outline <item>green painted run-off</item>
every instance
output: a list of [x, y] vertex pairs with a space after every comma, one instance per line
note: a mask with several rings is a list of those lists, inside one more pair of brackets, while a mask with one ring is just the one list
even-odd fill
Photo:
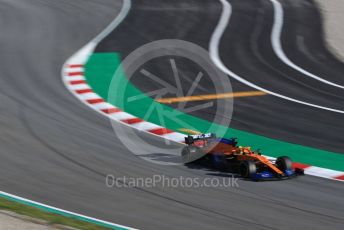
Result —
[[[264, 154], [269, 156], [276, 157], [284, 155], [290, 156], [294, 161], [315, 166], [336, 170], [344, 171], [344, 154], [336, 153], [281, 141], [243, 131], [214, 124], [202, 119], [182, 113], [168, 106], [157, 103], [151, 98], [147, 96], [128, 81], [123, 73], [114, 75], [118, 68], [120, 72], [120, 55], [116, 53], [94, 53], [88, 61], [85, 67], [85, 76], [88, 83], [94, 91], [107, 101], [129, 113], [148, 121], [168, 128], [178, 132], [182, 128], [195, 129], [188, 124], [193, 124], [198, 131], [219, 133], [220, 130], [225, 131], [225, 137], [238, 137], [240, 145], [250, 146], [254, 149], [261, 149]], [[140, 100], [133, 100], [129, 102], [128, 98], [140, 95]], [[164, 124], [161, 124], [161, 117], [158, 115], [162, 113], [164, 114]], [[176, 116], [180, 120], [186, 123], [182, 125], [175, 120]], [[150, 115], [146, 116], [148, 110]]]

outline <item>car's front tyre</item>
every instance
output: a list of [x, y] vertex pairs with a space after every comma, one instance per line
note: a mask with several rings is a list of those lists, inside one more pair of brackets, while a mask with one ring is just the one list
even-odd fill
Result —
[[245, 161], [241, 163], [240, 168], [240, 175], [245, 178], [249, 178], [255, 174], [256, 174], [257, 170], [255, 163], [251, 161]]
[[291, 170], [292, 168], [292, 161], [289, 157], [285, 156], [281, 156], [276, 159], [276, 163], [275, 163], [278, 169], [279, 169], [284, 172], [287, 170]]

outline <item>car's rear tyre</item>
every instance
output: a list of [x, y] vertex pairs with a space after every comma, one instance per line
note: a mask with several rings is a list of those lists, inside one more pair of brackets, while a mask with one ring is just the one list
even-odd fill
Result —
[[189, 157], [190, 153], [189, 146], [185, 146], [182, 150], [181, 153], [182, 161], [183, 163], [187, 163], [190, 156]]
[[251, 161], [245, 161], [241, 163], [240, 168], [240, 175], [245, 178], [248, 178], [255, 174], [256, 174], [257, 170], [255, 163]]
[[292, 169], [292, 161], [289, 157], [285, 156], [281, 156], [276, 159], [276, 163], [275, 163], [277, 167], [277, 168], [284, 172], [284, 171]]
[[195, 146], [185, 146], [182, 150], [181, 154], [182, 160], [182, 162], [185, 164], [193, 162], [197, 160], [203, 156], [201, 149]]

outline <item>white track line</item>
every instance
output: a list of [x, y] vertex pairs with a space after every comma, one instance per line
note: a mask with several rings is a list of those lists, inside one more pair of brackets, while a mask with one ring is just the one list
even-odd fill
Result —
[[[106, 116], [112, 120], [121, 122], [124, 125], [132, 128], [136, 128], [149, 134], [159, 137], [163, 139], [167, 139], [176, 143], [181, 144], [180, 142], [182, 141], [181, 136], [187, 136], [183, 134], [176, 134], [172, 133], [159, 135], [154, 133], [149, 132], [149, 128], [163, 128], [163, 127], [150, 123], [146, 122], [142, 122], [135, 124], [127, 124], [122, 122], [122, 120], [133, 118], [137, 118], [130, 114], [123, 111], [110, 114], [105, 114], [102, 110], [106, 109], [117, 108], [105, 102], [102, 102], [90, 104], [84, 99], [88, 96], [83, 96], [83, 94], [77, 94], [75, 90], [91, 89], [89, 85], [83, 83], [72, 85], [69, 82], [74, 80], [67, 73], [74, 72], [83, 72], [84, 68], [83, 68], [89, 57], [93, 52], [98, 43], [102, 40], [118, 26], [124, 19], [127, 15], [131, 7], [131, 0], [123, 0], [123, 6], [122, 10], [115, 20], [108, 25], [100, 34], [93, 39], [65, 62], [62, 69], [62, 75], [63, 81], [67, 89], [82, 102], [89, 107], [94, 110], [101, 114]], [[70, 65], [76, 65], [79, 67], [70, 67]], [[98, 98], [96, 95], [94, 99]]]
[[34, 201], [24, 198], [15, 195], [0, 191], [0, 195], [4, 197], [8, 197], [15, 201], [27, 204], [34, 207], [38, 207], [42, 209], [52, 211], [61, 215], [66, 215], [80, 218], [81, 220], [83, 219], [91, 223], [96, 224], [102, 224], [107, 226], [108, 227], [116, 228], [126, 230], [136, 230], [136, 229], [121, 225], [101, 220], [91, 217], [80, 214], [51, 206]]
[[[70, 78], [72, 74], [74, 76], [80, 74], [76, 71], [80, 71], [83, 77], [83, 70], [78, 68], [83, 67], [97, 42], [93, 44], [88, 44], [84, 47], [66, 62], [62, 71], [62, 76], [67, 89], [69, 89], [71, 93], [80, 99], [80, 101], [95, 111], [113, 120], [121, 123], [126, 126], [133, 128], [170, 141], [181, 144], [186, 136], [185, 134], [174, 132], [169, 132], [172, 130], [165, 130], [168, 133], [164, 133], [163, 127], [143, 120], [123, 111], [116, 107], [104, 102], [99, 96], [93, 92], [89, 85], [88, 88], [85, 92], [78, 92], [72, 89], [77, 85], [74, 84], [84, 85], [83, 81], [71, 81]], [[305, 169], [305, 173], [335, 180], [343, 180], [343, 172], [332, 170], [319, 168], [314, 166], [296, 163], [296, 165], [301, 165]], [[220, 26], [225, 28], [228, 24], [231, 13], [230, 5], [227, 2], [227, 6], [220, 21]], [[223, 32], [218, 26], [214, 34], [215, 43], [212, 43], [212, 48], [218, 56], [218, 52], [217, 48]], [[104, 111], [103, 105], [106, 105], [110, 111]], [[225, 69], [224, 65], [220, 62], [223, 66], [223, 69]], [[275, 159], [271, 157], [268, 159]], [[126, 0], [128, 1], [130, 4], [130, 0]], [[165, 165], [171, 165], [170, 163]], [[320, 173], [324, 173], [324, 175], [320, 174]], [[112, 30], [109, 30], [110, 33]], [[317, 173], [317, 171], [321, 172]]]
[[259, 86], [246, 80], [240, 76], [236, 74], [227, 68], [222, 61], [219, 55], [219, 47], [221, 39], [230, 21], [231, 16], [232, 12], [232, 7], [230, 3], [226, 0], [218, 0], [222, 3], [223, 7], [222, 13], [218, 24], [212, 36], [210, 41], [209, 50], [210, 56], [215, 65], [222, 71], [238, 81], [248, 86], [274, 96], [290, 101], [304, 105], [320, 109], [338, 113], [344, 114], [344, 111], [314, 104], [295, 99], [266, 89]]
[[313, 74], [297, 65], [290, 60], [285, 53], [282, 46], [281, 41], [281, 36], [283, 28], [284, 20], [284, 13], [283, 8], [280, 2], [276, 0], [270, 0], [273, 5], [274, 9], [274, 22], [271, 35], [271, 41], [273, 49], [275, 53], [285, 64], [299, 72], [309, 77], [329, 85], [343, 89], [344, 89], [344, 86], [326, 80]]
[[[83, 75], [70, 76], [66, 76], [65, 73], [70, 71], [83, 72], [83, 68], [73, 68], [69, 67], [67, 63], [76, 63], [85, 63], [96, 46], [103, 38], [117, 27], [127, 15], [131, 7], [131, 0], [123, 0], [123, 5], [120, 13], [104, 31], [91, 41], [75, 54], [67, 60], [64, 64], [62, 69], [62, 73], [63, 81], [66, 86], [68, 84], [70, 88], [66, 87], [72, 92], [75, 90], [82, 89], [90, 89], [90, 87], [86, 84], [69, 85], [69, 82], [73, 80], [83, 80]], [[61, 209], [44, 204], [1, 191], [0, 192], [0, 196], [1, 196], [32, 206], [42, 208], [40, 209], [56, 212], [60, 214], [69, 216], [96, 224], [106, 225], [108, 227], [116, 229], [126, 229], [135, 230], [129, 227], [101, 220], [91, 217]], [[72, 93], [77, 97], [81, 99], [80, 101], [84, 102], [86, 104], [82, 97], [88, 97], [86, 96], [82, 96], [78, 94]], [[108, 107], [110, 106], [106, 103], [101, 103], [101, 106]]]
[[[242, 78], [230, 70], [224, 65], [219, 56], [219, 47], [222, 36], [229, 23], [232, 12], [232, 8], [229, 2], [225, 0], [218, 0], [222, 3], [223, 7], [222, 13], [218, 24], [211, 38], [209, 48], [209, 52], [212, 60], [219, 69], [233, 78], [251, 87], [262, 91], [280, 98], [284, 99], [301, 104], [330, 111], [340, 113], [344, 113], [344, 111], [325, 107], [305, 102], [294, 99], [271, 91], [267, 90], [252, 83]], [[334, 170], [325, 169], [313, 166], [308, 166], [305, 170], [306, 174], [338, 180], [342, 181], [342, 179], [336, 179], [336, 176], [344, 174], [341, 172]], [[271, 156], [270, 159], [274, 159]]]

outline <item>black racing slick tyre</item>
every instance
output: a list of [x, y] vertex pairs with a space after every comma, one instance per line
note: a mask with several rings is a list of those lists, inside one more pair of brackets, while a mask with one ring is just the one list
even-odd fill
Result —
[[284, 172], [285, 170], [289, 170], [292, 169], [292, 161], [289, 157], [285, 156], [281, 156], [276, 159], [276, 163], [275, 163], [278, 169], [279, 169]]
[[257, 169], [255, 163], [251, 161], [245, 161], [241, 163], [240, 168], [240, 175], [245, 178], [248, 178], [255, 174], [257, 171]]
[[185, 146], [182, 150], [181, 154], [182, 160], [182, 161], [184, 164], [191, 163], [199, 159], [204, 155], [201, 150], [201, 149], [195, 146]]

